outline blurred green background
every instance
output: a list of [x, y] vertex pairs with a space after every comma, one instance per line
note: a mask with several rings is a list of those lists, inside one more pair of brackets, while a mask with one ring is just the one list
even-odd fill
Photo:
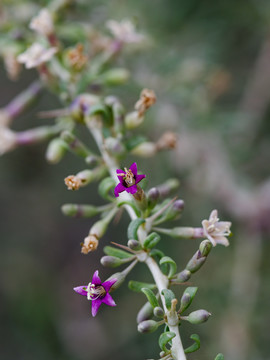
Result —
[[[117, 62], [131, 71], [132, 78], [128, 85], [115, 91], [131, 109], [143, 87], [154, 89], [159, 100], [149, 113], [142, 129], [154, 141], [167, 129], [179, 133], [179, 144], [173, 152], [161, 154], [154, 159], [136, 159], [141, 170], [147, 174], [148, 188], [156, 185], [173, 176], [181, 180], [180, 198], [185, 199], [185, 210], [182, 218], [177, 224], [184, 226], [200, 226], [201, 220], [208, 218], [212, 209], [217, 208], [221, 219], [233, 222], [230, 248], [219, 246], [214, 249], [202, 270], [192, 278], [192, 284], [200, 286], [191, 310], [204, 308], [214, 314], [206, 324], [195, 326], [184, 323], [180, 328], [185, 348], [190, 344], [189, 336], [196, 332], [201, 338], [201, 348], [198, 353], [190, 354], [189, 359], [210, 360], [221, 351], [227, 360], [270, 360], [269, 349], [270, 318], [269, 305], [270, 286], [269, 245], [270, 215], [270, 139], [269, 112], [270, 90], [270, 2], [265, 0], [213, 1], [186, 0], [124, 1], [78, 1], [77, 13], [70, 12], [66, 16], [89, 22], [101, 29], [107, 19], [131, 18], [137, 25], [138, 29], [149, 36], [148, 46], [140, 52], [129, 52]], [[1, 157], [0, 166], [1, 292], [0, 358], [8, 360], [57, 359], [87, 360], [158, 358], [158, 332], [148, 335], [137, 334], [136, 315], [144, 300], [143, 295], [132, 293], [125, 283], [114, 296], [118, 306], [114, 308], [103, 307], [96, 318], [91, 317], [90, 304], [73, 292], [72, 287], [87, 283], [96, 268], [103, 280], [113, 272], [99, 265], [102, 246], [95, 253], [85, 256], [80, 253], [80, 244], [95, 219], [86, 220], [65, 218], [59, 210], [65, 202], [100, 204], [95, 183], [74, 193], [67, 191], [63, 182], [63, 178], [84, 168], [84, 163], [70, 154], [57, 166], [47, 164], [44, 158], [45, 144], [15, 150]], [[43, 92], [36, 104], [14, 122], [13, 129], [20, 130], [46, 123], [34, 115], [41, 110], [58, 108], [58, 100], [51, 94]], [[36, 78], [36, 71], [23, 71], [18, 82], [8, 80], [1, 63], [0, 76], [0, 103], [2, 107]], [[162, 249], [177, 261], [180, 271], [198, 247], [198, 241], [179, 241], [164, 238]], [[126, 242], [127, 215], [118, 226], [112, 226], [102, 241], [106, 245], [112, 241]], [[141, 263], [128, 278], [139, 280], [151, 280], [147, 270]], [[37, 1], [35, 5], [46, 6], [47, 1]], [[16, 9], [17, 1], [10, 1], [11, 8]], [[180, 295], [183, 289], [179, 288], [175, 291]]]

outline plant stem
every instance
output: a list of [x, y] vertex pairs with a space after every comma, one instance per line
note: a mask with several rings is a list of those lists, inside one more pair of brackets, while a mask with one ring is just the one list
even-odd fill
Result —
[[[172, 312], [168, 312], [166, 307], [164, 298], [161, 294], [161, 291], [168, 288], [169, 282], [167, 278], [161, 271], [158, 265], [152, 257], [147, 256], [145, 262], [149, 269], [157, 285], [162, 302], [165, 313], [166, 312], [168, 324], [170, 331], [174, 332], [176, 336], [173, 338], [171, 351], [172, 357], [176, 360], [186, 360], [186, 358], [180, 336], [178, 325], [178, 319], [176, 311]], [[103, 142], [103, 137], [100, 124], [101, 119], [97, 116], [86, 119], [86, 124], [97, 144], [104, 161], [106, 164], [111, 176], [118, 182], [118, 179], [116, 174], [116, 170], [119, 166], [115, 159], [108, 153], [104, 147]], [[142, 243], [147, 235], [148, 231], [141, 227], [140, 227], [138, 231], [138, 238]], [[133, 209], [128, 205], [124, 205], [132, 220], [136, 219], [137, 216]], [[126, 200], [130, 200], [130, 196], [126, 193], [121, 193], [121, 202]]]

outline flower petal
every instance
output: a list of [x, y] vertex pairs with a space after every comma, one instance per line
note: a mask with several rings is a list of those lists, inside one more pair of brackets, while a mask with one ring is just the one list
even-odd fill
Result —
[[146, 175], [144, 174], [139, 174], [141, 175], [137, 175], [136, 178], [136, 184], [142, 180], [142, 179], [146, 177]]
[[110, 292], [109, 291], [113, 284], [116, 284], [114, 283], [118, 280], [115, 278], [108, 280], [103, 283], [102, 284], [102, 285], [104, 288], [106, 292]]
[[95, 317], [97, 313], [99, 308], [103, 301], [103, 299], [99, 298], [97, 299], [92, 301], [92, 316]]
[[118, 194], [124, 191], [128, 189], [122, 185], [124, 184], [120, 183], [115, 187], [114, 192], [115, 196], [117, 197], [120, 195]]
[[96, 285], [100, 285], [102, 284], [101, 280], [98, 275], [98, 270], [96, 270], [93, 276], [92, 280], [92, 284]]
[[138, 191], [137, 186], [136, 184], [133, 185], [127, 188], [125, 188], [126, 191], [131, 194], [134, 194]]
[[226, 247], [229, 246], [229, 242], [227, 238], [223, 236], [215, 236], [215, 241], [218, 245], [219, 244], [226, 246]]
[[125, 174], [125, 171], [121, 169], [117, 169], [116, 172], [118, 174]]
[[85, 296], [87, 296], [87, 290], [86, 292], [87, 287], [85, 284], [84, 286], [80, 286], [73, 288], [74, 291], [79, 294]]
[[137, 175], [137, 165], [135, 161], [130, 167], [129, 169], [130, 169], [136, 178]]
[[104, 298], [101, 299], [102, 302], [109, 306], [116, 306], [116, 303], [115, 302], [109, 293], [107, 293]]

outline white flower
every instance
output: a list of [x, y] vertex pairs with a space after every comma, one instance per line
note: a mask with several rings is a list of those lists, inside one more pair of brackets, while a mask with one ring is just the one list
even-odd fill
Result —
[[134, 25], [130, 20], [123, 20], [120, 22], [118, 22], [114, 20], [108, 20], [106, 24], [107, 28], [110, 30], [114, 37], [124, 43], [136, 43], [140, 42], [144, 39], [143, 35], [136, 32]]
[[41, 64], [50, 60], [57, 51], [58, 50], [56, 47], [46, 48], [42, 46], [42, 45], [38, 43], [34, 43], [32, 46], [27, 49], [24, 53], [20, 54], [17, 58], [18, 62], [23, 63], [24, 63], [27, 69], [39, 66]]
[[15, 148], [16, 146], [16, 134], [8, 128], [4, 126], [0, 126], [0, 155], [4, 154], [4, 153], [9, 151]]
[[31, 29], [42, 35], [47, 36], [48, 36], [54, 32], [54, 26], [52, 17], [49, 11], [45, 8], [40, 10], [39, 14], [31, 20], [29, 27]]
[[225, 222], [219, 221], [218, 214], [217, 210], [213, 210], [210, 215], [209, 220], [203, 220], [202, 223], [203, 228], [205, 236], [210, 240], [213, 246], [216, 246], [216, 244], [221, 244], [225, 246], [229, 246], [229, 242], [226, 236], [230, 235], [231, 231], [230, 230], [231, 222]]

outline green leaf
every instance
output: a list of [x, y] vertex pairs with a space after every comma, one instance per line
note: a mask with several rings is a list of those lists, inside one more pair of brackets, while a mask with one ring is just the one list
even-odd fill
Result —
[[189, 337], [193, 340], [194, 340], [194, 343], [186, 349], [184, 351], [187, 355], [187, 353], [191, 353], [197, 351], [200, 347], [200, 339], [198, 335], [196, 334], [194, 334]]
[[109, 246], [105, 246], [103, 250], [106, 255], [108, 255], [116, 257], [120, 259], [123, 259], [128, 258], [134, 256], [134, 255], [127, 252], [123, 250]]
[[128, 227], [127, 236], [128, 234], [128, 239], [133, 239], [138, 240], [137, 232], [140, 225], [144, 223], [145, 221], [145, 220], [141, 218], [137, 218], [137, 219], [131, 221]]
[[152, 257], [156, 257], [158, 260], [159, 261], [163, 256], [164, 258], [164, 254], [161, 250], [157, 249], [152, 249], [150, 253], [151, 258]]
[[224, 360], [224, 355], [221, 353], [219, 353], [215, 358], [215, 360]]
[[141, 214], [140, 212], [134, 203], [130, 201], [122, 201], [118, 203], [117, 206], [120, 207], [123, 205], [129, 205], [134, 210], [135, 214], [139, 217]]
[[191, 304], [193, 300], [198, 289], [198, 287], [190, 287], [186, 288], [181, 299], [180, 303], [180, 307], [179, 312], [181, 313], [185, 311]]
[[166, 256], [162, 257], [159, 263], [161, 265], [168, 264], [169, 266], [169, 271], [168, 275], [167, 275], [169, 279], [173, 277], [173, 276], [176, 272], [177, 270], [177, 266], [175, 262], [170, 257]]
[[141, 292], [142, 288], [155, 289], [157, 288], [156, 284], [147, 283], [143, 282], [133, 281], [135, 280], [130, 280], [128, 284], [129, 289], [136, 292]]
[[174, 291], [172, 291], [168, 289], [163, 289], [161, 292], [161, 293], [164, 297], [165, 299], [165, 303], [168, 310], [172, 309], [171, 308], [171, 301], [176, 298], [173, 292]]
[[166, 353], [168, 352], [168, 348], [167, 350], [166, 345], [177, 335], [173, 332], [169, 331], [161, 334], [159, 338], [159, 345], [162, 351], [164, 351]]
[[92, 115], [101, 114], [105, 120], [108, 120], [110, 116], [110, 114], [106, 105], [100, 103], [91, 106], [89, 112], [88, 111], [87, 115], [92, 116]]
[[160, 240], [161, 239], [159, 234], [155, 233], [157, 232], [152, 232], [152, 233], [148, 235], [144, 241], [143, 245], [145, 249], [150, 249], [156, 246], [156, 245]]
[[110, 190], [114, 188], [115, 186], [115, 181], [110, 177], [108, 177], [104, 179], [100, 182], [98, 189], [98, 193], [105, 199], [110, 201], [114, 201], [115, 200], [110, 194]]
[[154, 308], [159, 306], [159, 304], [155, 295], [152, 291], [151, 289], [147, 288], [142, 288], [141, 290], [146, 296], [149, 302], [152, 306]]

